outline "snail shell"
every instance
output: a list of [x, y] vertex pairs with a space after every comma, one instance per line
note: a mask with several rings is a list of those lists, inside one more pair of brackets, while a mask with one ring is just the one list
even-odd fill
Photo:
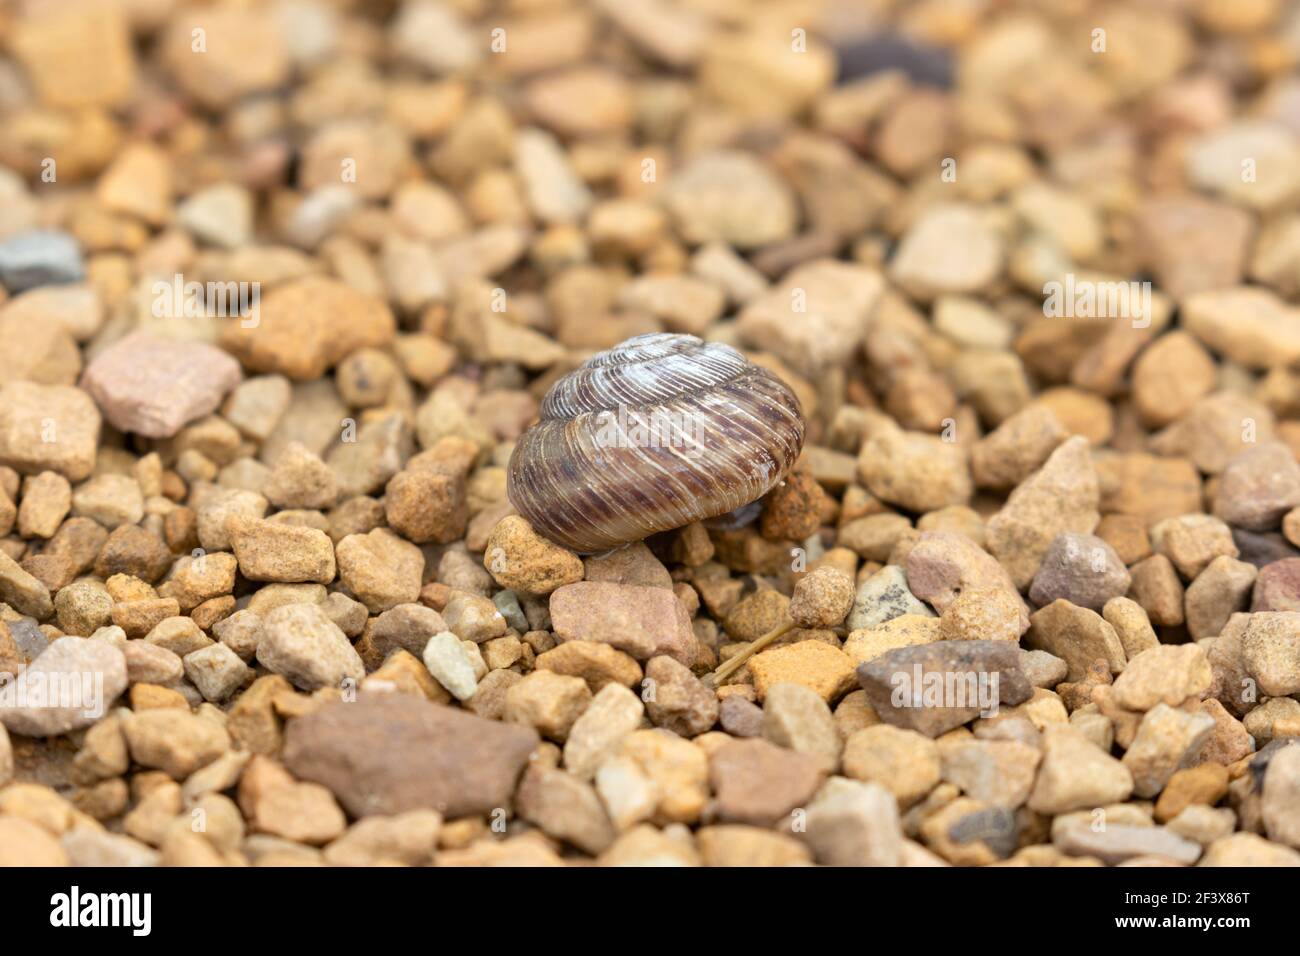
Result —
[[780, 379], [723, 343], [708, 343], [689, 335], [655, 333], [638, 336], [598, 354], [555, 383], [541, 403], [539, 421], [520, 437], [508, 466], [507, 495], [514, 506], [542, 535], [582, 553], [598, 552], [734, 510], [761, 497], [781, 480], [800, 454], [806, 427], [797, 397]]

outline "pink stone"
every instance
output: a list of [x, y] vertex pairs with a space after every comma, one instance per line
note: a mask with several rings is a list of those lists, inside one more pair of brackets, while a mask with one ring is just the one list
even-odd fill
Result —
[[161, 338], [138, 331], [122, 339], [99, 354], [84, 371], [79, 385], [95, 399], [107, 421], [119, 430], [153, 438], [171, 437], [189, 422], [215, 411], [225, 395], [239, 383], [242, 374], [237, 361], [216, 347], [197, 341]]
[[658, 655], [666, 655], [689, 667], [695, 663], [696, 643], [686, 608], [672, 591], [660, 588], [604, 582], [580, 582], [560, 587], [550, 595], [550, 611], [553, 629], [558, 639], [602, 642], [643, 661]]

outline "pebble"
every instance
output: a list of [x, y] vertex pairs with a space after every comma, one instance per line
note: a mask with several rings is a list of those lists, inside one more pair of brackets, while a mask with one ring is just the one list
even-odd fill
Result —
[[972, 588], [964, 591], [949, 604], [940, 618], [935, 637], [941, 640], [997, 640], [1018, 641], [1022, 631], [1023, 604], [1019, 597], [1007, 588]]
[[981, 715], [996, 711], [1001, 704], [1014, 706], [1030, 698], [1033, 689], [1019, 667], [1018, 647], [1008, 641], [946, 641], [892, 650], [859, 666], [856, 673], [871, 705], [884, 721], [934, 738]]
[[[844, 355], [860, 347], [868, 321], [883, 290], [883, 281], [877, 270], [829, 259], [818, 259], [795, 267], [778, 283], [745, 305], [737, 319], [737, 330], [744, 339], [773, 353], [797, 370], [810, 375], [839, 363]], [[791, 310], [794, 301], [801, 303], [798, 321], [792, 321]]]
[[414, 810], [390, 816], [372, 816], [358, 821], [348, 828], [346, 832], [328, 845], [324, 852], [325, 861], [334, 866], [367, 866], [399, 864], [409, 866], [423, 866], [431, 863], [443, 823], [441, 815], [431, 810]]
[[623, 740], [641, 726], [645, 709], [640, 699], [633, 692], [618, 684], [607, 684], [592, 696], [585, 708], [569, 726], [564, 743], [563, 760], [567, 771], [580, 779], [590, 780], [608, 759], [616, 754]]
[[267, 373], [278, 373], [297, 381], [320, 378], [327, 370], [358, 349], [369, 347], [381, 348], [391, 343], [396, 329], [393, 314], [383, 302], [334, 279], [309, 277], [276, 286], [261, 298], [258, 325], [247, 327], [243, 321], [223, 326], [219, 343], [251, 370]]
[[90, 518], [110, 529], [138, 523], [143, 517], [144, 501], [139, 485], [134, 479], [125, 475], [107, 473], [96, 475], [76, 488], [73, 493], [72, 512], [74, 516]]
[[1027, 647], [1046, 651], [1066, 661], [1069, 670], [1067, 679], [1072, 681], [1083, 680], [1093, 666], [1105, 666], [1111, 674], [1123, 671], [1126, 660], [1125, 650], [1115, 629], [1104, 619], [1094, 611], [1074, 605], [1062, 598], [1034, 613], [1025, 641]]
[[922, 513], [968, 502], [973, 491], [964, 454], [959, 446], [931, 435], [904, 431], [892, 426], [879, 429], [863, 446], [858, 457], [858, 472], [865, 485], [877, 498], [910, 511]]
[[602, 582], [580, 582], [565, 585], [552, 592], [549, 605], [552, 624], [556, 637], [563, 641], [599, 641], [625, 652], [638, 660], [647, 660], [664, 653], [688, 667], [695, 661], [695, 640], [685, 608], [672, 592], [661, 589]]
[[[900, 565], [887, 565], [863, 580], [858, 586], [853, 598], [853, 604], [844, 625], [850, 631], [875, 628], [888, 621], [903, 615], [935, 616], [932, 609], [913, 594], [909, 588], [906, 568]], [[794, 614], [795, 601], [791, 600], [792, 618]]]
[[507, 722], [523, 724], [532, 727], [545, 738], [563, 744], [576, 721], [580, 718], [593, 699], [591, 691], [582, 679], [546, 670], [538, 670], [526, 676], [506, 691], [504, 718]]
[[376, 528], [368, 533], [348, 535], [337, 543], [335, 551], [340, 581], [373, 613], [380, 613], [401, 604], [417, 602], [419, 596], [424, 568], [424, 557], [419, 548], [383, 528]]
[[1297, 589], [1300, 579], [1300, 559], [1288, 558], [1268, 564], [1258, 571], [1253, 589], [1250, 607], [1251, 612], [1263, 612], [1300, 610], [1300, 594]]
[[1257, 834], [1246, 832], [1237, 832], [1214, 841], [1207, 848], [1198, 865], [1205, 867], [1291, 867], [1300, 866], [1300, 853], [1266, 840]]
[[645, 669], [645, 679], [642, 683], [646, 712], [652, 724], [666, 729], [688, 738], [697, 736], [710, 730], [718, 720], [719, 710], [718, 700], [712, 690], [702, 684], [687, 667], [670, 657], [661, 655], [649, 659]]
[[[1012, 593], [1018, 592], [1007, 571], [997, 560], [964, 535], [948, 532], [924, 532], [908, 553], [905, 561], [908, 586], [913, 594], [942, 614], [963, 591], [971, 589], [1004, 589]], [[1027, 609], [1022, 609], [1021, 632], [1028, 628], [1029, 618]]]
[[1211, 682], [1211, 669], [1204, 650], [1197, 644], [1161, 645], [1145, 651], [1129, 660], [1123, 672], [1114, 681], [1113, 698], [1119, 706], [1136, 711], [1148, 711], [1161, 702], [1172, 707], [1177, 707], [1190, 699], [1199, 700], [1208, 692]]
[[252, 672], [245, 663], [225, 644], [217, 643], [192, 652], [183, 659], [185, 675], [198, 689], [205, 699], [214, 702], [224, 701], [233, 695], [236, 690], [251, 682]]
[[925, 301], [946, 294], [964, 294], [978, 292], [991, 284], [1001, 274], [1005, 253], [1002, 241], [978, 208], [961, 204], [938, 205], [922, 213], [905, 233], [890, 263], [889, 276], [912, 296]]
[[1300, 612], [1261, 612], [1248, 616], [1245, 631], [1240, 637], [1241, 661], [1248, 675], [1255, 680], [1263, 693], [1271, 697], [1287, 696], [1300, 691]]
[[1300, 468], [1289, 448], [1280, 442], [1270, 442], [1244, 452], [1230, 460], [1221, 477], [1218, 493], [1214, 502], [1214, 514], [1230, 525], [1252, 531], [1270, 531], [1279, 527], [1283, 515], [1300, 504]]
[[0, 550], [0, 599], [11, 605], [21, 613], [28, 614], [38, 620], [46, 620], [54, 614], [54, 605], [47, 586], [25, 570], [4, 552]]
[[471, 594], [457, 593], [446, 603], [441, 615], [447, 626], [458, 638], [479, 644], [506, 634], [508, 624], [494, 602]]
[[[41, 652], [13, 682], [0, 709], [0, 722], [12, 733], [32, 737], [57, 736], [95, 724], [127, 687], [127, 664], [120, 650], [106, 642], [75, 637], [60, 637]], [[62, 688], [76, 687], [79, 697], [54, 704], [50, 695], [57, 693], [59, 701], [63, 701]]]
[[1050, 455], [1045, 464], [1012, 492], [1002, 510], [987, 522], [988, 550], [1003, 563], [1017, 588], [1028, 586], [1040, 568], [1043, 558], [1058, 535], [1069, 532], [1091, 535], [1099, 520], [1099, 489], [1097, 475], [1090, 458], [1087, 441], [1077, 435], [1061, 445]]
[[238, 363], [220, 350], [200, 342], [160, 338], [139, 331], [127, 336], [97, 354], [84, 371], [80, 385], [94, 398], [105, 419], [117, 429], [151, 438], [172, 437], [185, 425], [214, 411], [242, 378]]
[[551, 542], [536, 533], [525, 519], [517, 515], [510, 515], [498, 522], [489, 537], [484, 554], [484, 565], [500, 586], [528, 594], [547, 595], [561, 587], [582, 581], [584, 573], [583, 561], [574, 553]]
[[589, 784], [559, 770], [533, 766], [525, 774], [516, 795], [516, 808], [521, 817], [535, 824], [548, 835], [571, 844], [590, 854], [599, 854], [608, 848], [615, 838], [615, 830], [594, 788]]
[[360, 681], [365, 675], [365, 669], [359, 656], [345, 635], [317, 604], [290, 604], [271, 611], [264, 616], [256, 653], [257, 661], [272, 672], [283, 675], [296, 686], [309, 691], [324, 687], [339, 687], [345, 679]]
[[1116, 597], [1107, 602], [1102, 611], [1103, 620], [1113, 627], [1121, 643], [1126, 660], [1130, 660], [1144, 651], [1157, 646], [1158, 641], [1146, 612], [1138, 603], [1126, 597]]
[[472, 814], [489, 814], [496, 807], [508, 806], [515, 785], [539, 738], [532, 729], [483, 719], [404, 694], [362, 695], [354, 703], [336, 702], [290, 721], [285, 732], [284, 765], [297, 778], [322, 784], [332, 792], [348, 813], [354, 816], [389, 815], [419, 809], [435, 809], [449, 820]]
[[1278, 365], [1289, 365], [1300, 356], [1300, 314], [1270, 290], [1253, 287], [1236, 287], [1200, 292], [1190, 296], [1181, 304], [1180, 317], [1183, 326], [1211, 349], [1232, 361], [1253, 368], [1271, 368]]
[[1049, 546], [1030, 589], [1030, 599], [1041, 607], [1062, 598], [1077, 606], [1100, 612], [1109, 600], [1127, 594], [1131, 581], [1130, 574], [1113, 548], [1101, 538], [1090, 534], [1067, 533], [1056, 537]]
[[823, 567], [814, 570], [796, 582], [789, 608], [791, 619], [801, 627], [833, 627], [844, 622], [846, 616], [855, 603], [855, 593], [852, 578], [835, 568]]
[[900, 807], [907, 808], [926, 797], [941, 780], [940, 752], [933, 740], [918, 732], [884, 724], [878, 724], [851, 733], [844, 742], [842, 761], [843, 774], [853, 779], [882, 786], [895, 797]]
[[960, 788], [963, 793], [982, 803], [1017, 809], [1027, 801], [1033, 788], [1037, 769], [1043, 755], [1037, 747], [1014, 740], [970, 740], [945, 738], [938, 743], [937, 752], [941, 762], [943, 780]]
[[1154, 810], [1155, 820], [1165, 824], [1177, 817], [1190, 806], [1201, 805], [1212, 807], [1227, 794], [1229, 777], [1226, 767], [1216, 763], [1204, 763], [1197, 766], [1176, 771], [1172, 776], [1161, 793]]
[[1052, 829], [1053, 842], [1062, 852], [1073, 855], [1095, 857], [1110, 865], [1136, 858], [1154, 857], [1188, 865], [1194, 863], [1201, 855], [1201, 846], [1162, 827], [1109, 824], [1098, 830], [1087, 820], [1064, 818], [1061, 824], [1054, 823]]
[[1149, 710], [1142, 719], [1135, 738], [1123, 757], [1123, 764], [1131, 773], [1134, 781], [1133, 792], [1138, 797], [1154, 797], [1161, 791], [1175, 771], [1193, 762], [1215, 728], [1214, 718], [1204, 713], [1190, 713], [1159, 703]]
[[1270, 840], [1300, 850], [1300, 747], [1289, 746], [1284, 748], [1269, 761], [1262, 792], [1261, 813], [1266, 832]]
[[430, 674], [456, 699], [466, 701], [475, 696], [479, 676], [476, 672], [463, 641], [450, 631], [442, 631], [427, 638], [422, 653], [422, 659]]
[[85, 277], [81, 248], [73, 237], [64, 232], [45, 230], [19, 233], [0, 241], [0, 283], [14, 295], [42, 286], [78, 283]]
[[764, 699], [768, 689], [783, 681], [801, 684], [816, 692], [828, 704], [835, 702], [853, 688], [855, 679], [854, 662], [844, 651], [818, 640], [804, 640], [764, 651], [751, 658], [746, 665], [752, 677], [755, 691], [760, 700]]
[[301, 582], [327, 584], [334, 580], [336, 572], [334, 546], [327, 534], [314, 528], [290, 526], [259, 519], [232, 518], [227, 520], [226, 526], [241, 574], [250, 581], [290, 583]]
[[1100, 749], [1077, 730], [1069, 726], [1053, 725], [1043, 731], [1043, 758], [1027, 805], [1037, 812], [1052, 815], [1099, 807], [1125, 801], [1133, 790], [1133, 777], [1125, 765]]
[[1231, 529], [1219, 519], [1206, 515], [1188, 515], [1161, 521], [1149, 530], [1153, 549], [1170, 559], [1183, 577], [1188, 580], [1193, 580], [1213, 561], [1219, 556], [1238, 557], [1239, 551], [1232, 539]]
[[582, 678], [587, 682], [593, 693], [597, 693], [607, 685], [612, 683], [629, 686], [639, 683], [642, 677], [642, 668], [633, 657], [603, 642], [575, 640], [563, 642], [537, 656], [535, 667]]
[[71, 482], [84, 481], [94, 470], [101, 420], [99, 412], [91, 398], [79, 389], [68, 386], [41, 385], [27, 382], [10, 382], [0, 387], [0, 465], [7, 465], [25, 476], [53, 470]]
[[899, 866], [903, 855], [903, 836], [896, 803], [891, 793], [877, 783], [863, 783], [841, 777], [831, 777], [821, 788], [807, 810], [806, 827], [798, 835], [809, 847], [818, 863], [831, 866]]
[[1156, 554], [1135, 565], [1130, 569], [1132, 580], [1129, 594], [1147, 613], [1154, 625], [1175, 627], [1184, 623], [1184, 589], [1172, 563], [1162, 555]]
[[722, 150], [700, 154], [673, 174], [665, 185], [664, 201], [678, 231], [685, 240], [693, 244], [721, 241], [741, 250], [747, 250], [789, 238], [795, 233], [798, 217], [796, 201], [789, 188], [762, 163], [746, 152]]
[[826, 703], [816, 692], [800, 684], [782, 682], [770, 687], [765, 697], [762, 736], [771, 742], [814, 758], [826, 773], [834, 773], [839, 767], [842, 742], [830, 710]]
[[123, 731], [132, 759], [141, 766], [160, 770], [175, 780], [183, 780], [199, 769], [211, 763], [231, 749], [231, 740], [223, 725], [216, 720], [170, 708], [163, 708], [134, 713], [123, 719]]
[[788, 817], [793, 809], [805, 806], [821, 784], [824, 774], [815, 758], [776, 746], [761, 738], [726, 742], [710, 755], [708, 775], [715, 797], [715, 807], [719, 819], [726, 822], [770, 826]]

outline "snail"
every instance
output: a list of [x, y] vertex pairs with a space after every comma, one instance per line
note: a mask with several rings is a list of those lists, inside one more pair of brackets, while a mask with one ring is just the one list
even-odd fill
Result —
[[514, 507], [541, 535], [582, 554], [599, 552], [732, 511], [756, 501], [778, 484], [799, 456], [806, 426], [797, 396], [776, 375], [752, 363], [733, 347], [681, 334], [653, 333], [637, 336], [596, 355], [554, 384], [540, 404], [539, 420], [519, 438], [507, 468], [507, 494]]

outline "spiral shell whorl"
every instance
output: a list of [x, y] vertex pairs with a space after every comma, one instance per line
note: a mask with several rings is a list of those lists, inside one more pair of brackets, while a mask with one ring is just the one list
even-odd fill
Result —
[[521, 437], [510, 462], [507, 491], [513, 504], [539, 531], [563, 545], [584, 552], [599, 551], [731, 511], [764, 495], [796, 461], [803, 443], [804, 424], [798, 400], [784, 383], [728, 346], [683, 335], [641, 335], [596, 356], [555, 384], [542, 403], [539, 423]]

